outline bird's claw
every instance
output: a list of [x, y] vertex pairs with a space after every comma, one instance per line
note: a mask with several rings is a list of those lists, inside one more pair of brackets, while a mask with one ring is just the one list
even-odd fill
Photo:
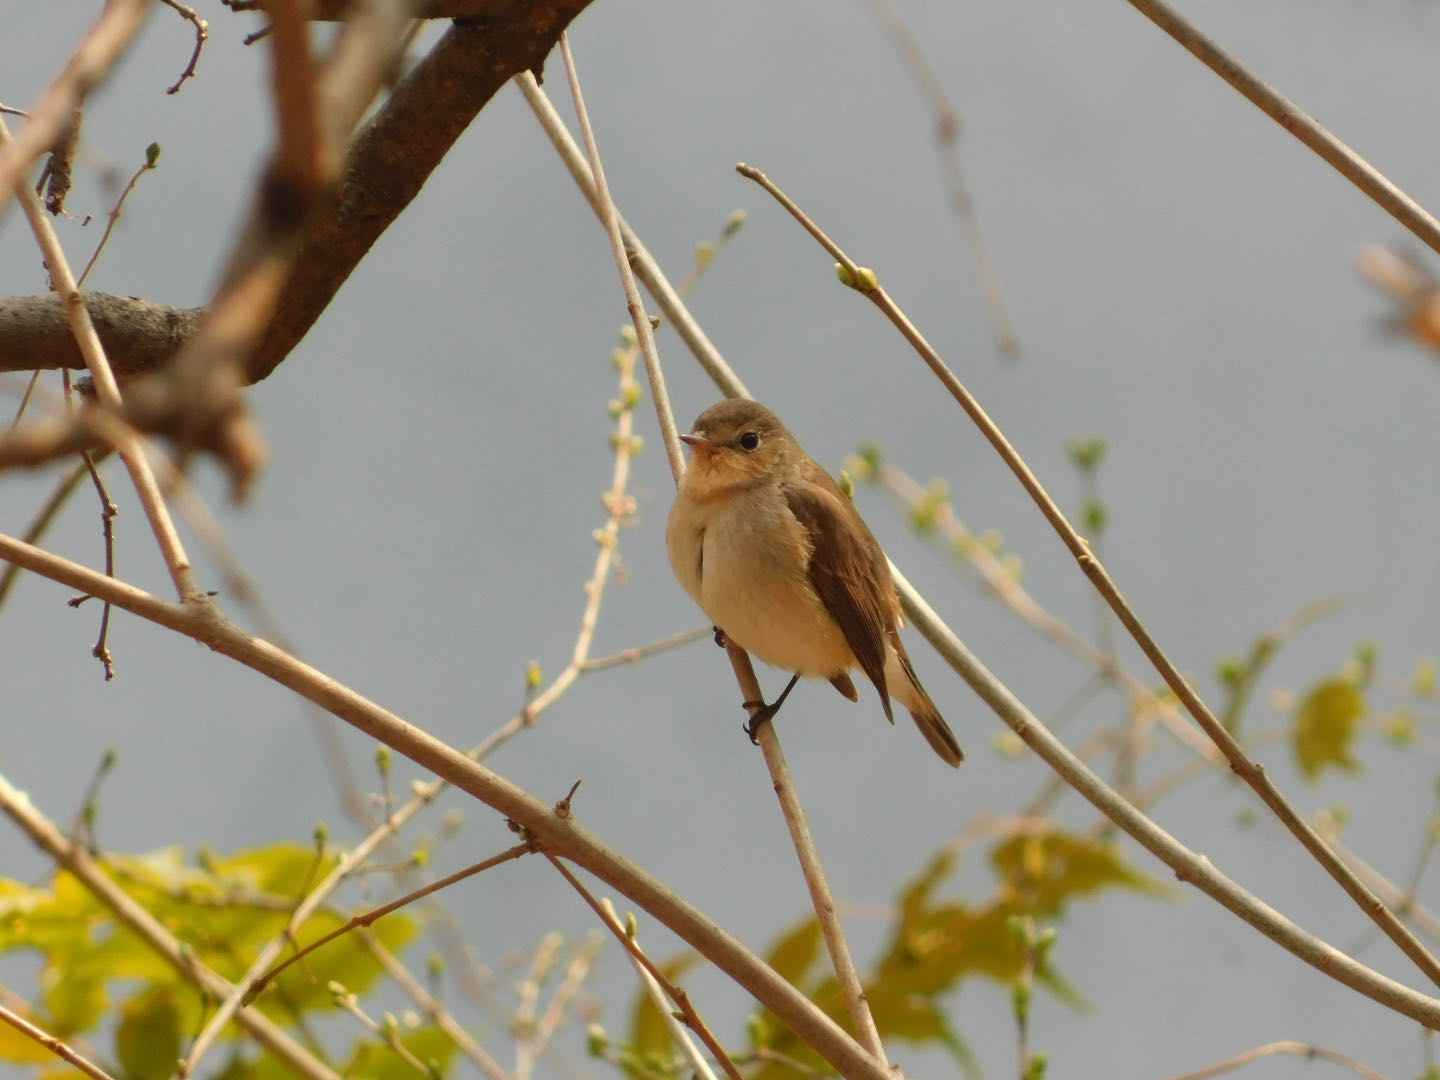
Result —
[[742, 727], [753, 745], [758, 746], [758, 732], [761, 726], [772, 719], [778, 707], [778, 703], [771, 705], [767, 705], [762, 701], [746, 701], [741, 704], [746, 710], [755, 709], [750, 718]]
[[727, 638], [724, 631], [718, 626], [713, 626], [714, 636], [714, 642], [719, 648], [727, 648]]

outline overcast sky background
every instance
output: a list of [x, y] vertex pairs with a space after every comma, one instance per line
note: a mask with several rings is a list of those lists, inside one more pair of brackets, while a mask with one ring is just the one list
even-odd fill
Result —
[[[1386, 674], [1402, 680], [1436, 645], [1440, 377], [1431, 356], [1379, 329], [1387, 306], [1354, 271], [1359, 247], [1401, 238], [1399, 226], [1125, 4], [902, 3], [964, 119], [964, 164], [1024, 342], [1019, 363], [998, 360], [921, 97], [865, 3], [596, 1], [571, 36], [616, 202], [675, 281], [737, 207], [751, 217], [694, 295], [693, 310], [743, 379], [829, 468], [867, 441], [922, 479], [944, 476], [969, 527], [1002, 531], [1037, 599], [1089, 634], [1093, 597], [1063, 548], [987, 445], [872, 306], [835, 284], [830, 259], [733, 165], [761, 166], [881, 279], [984, 404], [1068, 511], [1080, 500], [1065, 440], [1103, 434], [1110, 571], [1170, 654], [1217, 703], [1213, 666], [1313, 600], [1338, 595], [1348, 603], [1284, 651], [1263, 686], [1250, 723], [1275, 728], [1265, 692], [1310, 685], [1373, 636]], [[268, 604], [307, 660], [445, 740], [470, 746], [515, 712], [529, 660], [557, 674], [572, 648], [609, 477], [610, 352], [627, 314], [604, 237], [516, 91], [508, 88], [480, 117], [289, 360], [249, 395], [273, 454], [251, 506], [230, 508], [209, 465], [198, 475]], [[102, 800], [101, 840], [121, 852], [204, 844], [221, 851], [309, 835], [318, 819], [352, 843], [306, 714], [289, 693], [181, 638], [118, 614], [110, 635], [119, 677], [107, 686], [90, 655], [98, 609], [69, 610], [61, 587], [31, 578], [0, 613], [0, 768], [54, 818], [69, 820], [105, 747], [121, 753]], [[559, 798], [579, 777], [578, 818], [759, 950], [809, 910], [762, 761], [740, 732], [739, 695], [722, 654], [707, 642], [585, 680], [489, 764], [541, 798]], [[1074, 907], [1053, 958], [1093, 1006], [1085, 1015], [1042, 995], [1031, 1033], [1057, 1077], [1149, 1077], [1190, 1070], [1276, 1038], [1319, 1042], [1399, 1077], [1424, 1068], [1418, 1028], [1326, 980], [1190, 889], [1172, 903], [1116, 894]], [[194, 81], [164, 95], [190, 53], [190, 28], [163, 8], [85, 119], [88, 147], [128, 175], [153, 140], [164, 146], [160, 169], [142, 180], [91, 285], [179, 306], [205, 302], [271, 133], [263, 48], [240, 45], [255, 22], [199, 0], [213, 32]], [[998, 723], [912, 634], [915, 665], [970, 755], [958, 775], [937, 762], [906, 720], [890, 731], [869, 688], [854, 707], [820, 684], [797, 690], [779, 728], [862, 967], [886, 927], [875, 914], [939, 846], [981, 815], [1014, 813], [1048, 778], [1043, 763], [994, 753]], [[1203, 28], [1427, 205], [1440, 207], [1440, 146], [1432, 136], [1440, 14], [1431, 3], [1186, 3]], [[1339, 946], [1418, 988], [1422, 980], [1276, 826], [1237, 827], [1254, 798], [1217, 774], [1162, 803], [1158, 820], [1262, 897]], [[1086, 672], [983, 597], [872, 489], [857, 502], [894, 559], [983, 660], [1044, 719], [1083, 683]], [[1304, 810], [1350, 804], [1349, 845], [1396, 881], [1408, 880], [1436, 802], [1433, 737], [1402, 755], [1371, 733], [1360, 747], [1365, 773], [1305, 785], [1282, 744], [1259, 754]], [[610, 583], [594, 653], [602, 656], [703, 622], [669, 574], [662, 540], [672, 487], [647, 396], [637, 422], [648, 443], [632, 477], [639, 515], [622, 537], [623, 579]], [[555, 929], [583, 935], [593, 918], [543, 863], [526, 861], [459, 886], [447, 902], [487, 964]], [[99, 5], [11, 5], [0, 41], [0, 102], [34, 102]], [[1014, 1075], [1008, 991], [977, 981], [949, 999], [953, 1021], [990, 1077]], [[134, 501], [115, 470], [121, 576], [165, 596], [170, 590]], [[38, 293], [45, 279], [21, 217], [0, 216], [0, 295]], [[662, 357], [682, 425], [718, 396], [673, 336], [661, 334]], [[436, 871], [478, 860], [510, 842], [496, 814], [451, 796], [468, 821]], [[740, 1044], [747, 1001], [721, 978], [697, 974], [691, 995], [727, 1042]], [[52, 473], [2, 478], [0, 531], [21, 534], [54, 482]], [[100, 566], [96, 508], [87, 491], [72, 503], [49, 546]], [[593, 986], [612, 1032], [626, 1031], [634, 977], [609, 946]], [[0, 873], [31, 879], [46, 865], [14, 831], [0, 830]], [[982, 849], [973, 851], [951, 887], [977, 903], [993, 888]], [[544, 1075], [591, 1075], [575, 1028]], [[1063, 729], [1072, 748], [1116, 717], [1110, 699]], [[1326, 1065], [1270, 1058], [1247, 1077], [1325, 1076]], [[85, 174], [69, 206], [102, 219], [112, 200]], [[948, 1075], [947, 1059], [893, 1044], [910, 1075]], [[63, 224], [70, 259], [82, 265], [100, 231]], [[345, 728], [341, 735], [366, 785], [372, 745]], [[1079, 829], [1096, 815], [1071, 795], [1056, 813]], [[674, 941], [650, 923], [644, 938], [664, 956]], [[564, 71], [553, 56], [546, 85], [559, 102]], [[1164, 868], [1126, 843], [1138, 867], [1166, 878]]]

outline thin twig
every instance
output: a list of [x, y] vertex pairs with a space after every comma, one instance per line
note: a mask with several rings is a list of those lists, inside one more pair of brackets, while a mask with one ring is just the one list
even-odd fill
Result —
[[[1313, 936], [1244, 890], [1128, 804], [1047, 731], [964, 646], [893, 564], [897, 587], [906, 615], [957, 673], [1068, 783], [1151, 852], [1211, 897], [1271, 939], [1321, 971], [1370, 998], [1418, 1019], [1422, 1012], [1431, 1018], [1425, 1024], [1440, 1030], [1440, 1004], [1362, 966]], [[703, 333], [637, 238], [627, 240], [637, 271], [676, 327], [693, 327], [698, 333], [681, 336], [704, 369], [727, 396], [746, 396], [745, 387]], [[522, 75], [516, 80], [596, 213], [604, 218], [587, 171], [569, 137], [532, 80]]]
[[[94, 383], [99, 404], [117, 416], [123, 407], [119, 388], [94, 325], [56, 235], [36, 196], [23, 182], [14, 189], [38, 243]], [[116, 444], [116, 449], [128, 471], [178, 595], [187, 602], [208, 603], [198, 585], [139, 438], [129, 434]], [[0, 118], [0, 152], [17, 144]]]
[[[1190, 883], [1257, 930], [1317, 970], [1368, 997], [1440, 1031], [1440, 1001], [1421, 994], [1361, 964], [1309, 932], [1237, 884], [1203, 856], [1189, 849], [1119, 794], [1061, 743], [968, 649], [891, 564], [906, 615], [954, 670], [1008, 726], [1074, 789], [1149, 852], [1171, 867], [1179, 880]], [[1429, 1019], [1409, 1010], [1419, 1006]]]
[[[614, 215], [619, 222], [629, 263], [670, 324], [701, 365], [728, 397], [749, 397], [748, 391], [685, 305], [682, 299], [638, 237], [615, 208]], [[568, 131], [549, 99], [529, 71], [516, 75], [514, 80], [572, 177], [603, 226], [608, 226], [612, 208], [601, 201], [593, 173], [582, 151]]]
[[1324, 1060], [1344, 1068], [1367, 1080], [1389, 1080], [1386, 1076], [1348, 1055], [1314, 1044], [1286, 1040], [1274, 1042], [1248, 1050], [1216, 1064], [1195, 1071], [1173, 1075], [1165, 1080], [1205, 1080], [1239, 1069], [1265, 1057], [1281, 1054], [1291, 1054], [1303, 1057], [1308, 1060]]
[[579, 667], [582, 672], [600, 671], [618, 666], [632, 664], [653, 655], [712, 636], [714, 628], [705, 626], [674, 634], [647, 644], [626, 649], [618, 653], [603, 657], [585, 660]]
[[546, 1009], [535, 1026], [532, 1039], [533, 1053], [536, 1058], [541, 1056], [558, 1029], [571, 1002], [579, 992], [599, 953], [603, 937], [596, 930], [585, 944], [576, 949], [562, 980]]
[[[632, 933], [633, 926], [626, 926], [626, 935], [630, 943], [627, 954], [634, 969], [661, 1018], [670, 1036], [693, 1071], [697, 1080], [715, 1080], [715, 1075], [708, 1062], [692, 1038], [686, 1025], [676, 1016], [664, 989], [645, 964], [638, 959], [636, 954], [643, 953], [636, 934]], [[606, 897], [600, 901], [610, 919], [618, 926], [621, 922], [610, 899]]]
[[990, 252], [969, 187], [965, 180], [960, 149], [961, 117], [945, 90], [943, 84], [920, 43], [889, 0], [869, 0], [871, 8], [884, 29], [896, 44], [935, 114], [936, 140], [944, 163], [951, 203], [965, 230], [979, 280], [993, 335], [1000, 354], [1007, 359], [1018, 359], [1020, 347], [998, 269]]
[[82, 287], [108, 242], [119, 219], [124, 205], [142, 175], [155, 169], [159, 154], [159, 145], [152, 143], [147, 149], [145, 162], [132, 174], [109, 213], [104, 231], [93, 252], [76, 281], [76, 288]]
[[[772, 725], [762, 725], [761, 745], [822, 927], [860, 1041], [877, 1063], [885, 1063], [886, 1055], [845, 942], [824, 875]], [[611, 247], [645, 362], [661, 430], [674, 479], [679, 485], [685, 466], [651, 329], [625, 250], [616, 207], [610, 195], [566, 35], [561, 34], [560, 44], [594, 183], [611, 242]], [[759, 701], [763, 699], [747, 654], [731, 643], [727, 648], [746, 701]]]
[[878, 282], [873, 271], [862, 269], [762, 172], [742, 163], [736, 169], [768, 190], [845, 269], [850, 281], [886, 315], [931, 369], [1008, 466], [1146, 656], [1208, 736], [1223, 752], [1232, 769], [1254, 789], [1264, 803], [1366, 914], [1432, 982], [1440, 986], [1440, 962], [1371, 889], [1367, 888], [1280, 792], [1261, 765], [1250, 760], [1241, 746], [1219, 721], [1132, 610], [1086, 540], [1080, 536], [1008, 439]]
[[[115, 551], [114, 520], [120, 509], [110, 498], [105, 484], [89, 452], [83, 450], [81, 456], [101, 504], [102, 533], [106, 576], [115, 577]], [[112, 608], [109, 603], [104, 603], [97, 640], [91, 654], [102, 662], [105, 680], [110, 682], [114, 677], [113, 658], [108, 648], [108, 632]]]
[[1345, 177], [1430, 248], [1440, 253], [1440, 221], [1318, 122], [1219, 47], [1162, 0], [1128, 0], [1132, 5], [1173, 39]]
[[15, 139], [0, 147], [0, 203], [21, 183], [32, 163], [51, 148], [73, 117], [74, 109], [104, 77], [137, 32], [150, 7], [149, 0], [107, 0], [95, 22], [72, 54], [64, 69], [29, 112], [29, 121]]
[[197, 15], [195, 10], [177, 0], [161, 0], [195, 27], [195, 44], [188, 63], [175, 83], [167, 89], [167, 94], [172, 95], [176, 94], [187, 80], [195, 75], [196, 67], [204, 45], [208, 39], [209, 33], [207, 21]]
[[[107, 598], [118, 608], [191, 638], [290, 689], [522, 825], [549, 851], [575, 862], [657, 918], [730, 977], [851, 1080], [894, 1080], [885, 1068], [785, 980], [687, 902], [554, 809], [478, 763], [316, 669], [224, 619], [172, 603], [0, 533], [0, 557], [70, 588]], [[922, 631], [942, 657], [1016, 733], [1088, 800], [1177, 873], [1305, 962], [1384, 1006], [1440, 1031], [1440, 1003], [1376, 972], [1310, 934], [1242, 888], [1126, 802], [1061, 744], [963, 645], [896, 570], [896, 584], [912, 624]]]
[[634, 960], [643, 967], [662, 987], [684, 1016], [685, 1023], [701, 1040], [731, 1080], [743, 1080], [730, 1057], [693, 1005], [686, 992], [671, 981], [631, 939], [607, 907], [601, 904], [560, 859], [547, 850], [544, 855], [591, 908]]
[[536, 1056], [532, 1044], [532, 1037], [536, 1020], [536, 1012], [541, 984], [548, 975], [564, 939], [558, 932], [550, 932], [542, 939], [531, 960], [530, 972], [520, 983], [514, 1025], [516, 1033], [516, 1062], [514, 1073], [516, 1080], [530, 1080]]
[[599, 203], [606, 208], [604, 215], [612, 253], [623, 288], [629, 312], [643, 356], [663, 442], [673, 477], [678, 481], [685, 469], [684, 459], [674, 422], [650, 322], [637, 288], [621, 232], [618, 214], [608, 188], [568, 41], [568, 34], [561, 32], [560, 44], [579, 124], [586, 149]]
[[45, 1031], [3, 1005], [0, 1005], [0, 1020], [8, 1024], [58, 1057], [95, 1080], [115, 1080], [109, 1073], [74, 1050], [63, 1041]]
[[384, 968], [391, 979], [412, 998], [421, 1011], [491, 1080], [513, 1080], [512, 1076], [499, 1064], [413, 975], [373, 932], [362, 928], [358, 933], [359, 939]]
[[358, 928], [369, 927], [388, 914], [479, 873], [533, 852], [536, 846], [527, 842], [513, 846], [496, 855], [426, 885], [385, 904], [354, 917], [344, 924], [310, 943], [251, 982], [247, 990], [247, 998], [253, 1000], [272, 981], [293, 964], [332, 941]]
[[[222, 997], [232, 988], [227, 981], [197, 960], [193, 950], [177, 940], [152, 914], [102, 872], [80, 845], [73, 844], [53, 822], [41, 813], [28, 796], [0, 775], [0, 811], [10, 817], [32, 842], [112, 912], [117, 922], [134, 933], [185, 980], [212, 997]], [[321, 1062], [271, 1020], [255, 1011], [237, 1017], [239, 1023], [263, 1046], [297, 1072], [312, 1080], [339, 1080], [338, 1074]], [[186, 618], [198, 623], [192, 607], [173, 607], [176, 612], [184, 611]], [[121, 583], [94, 574], [94, 583], [109, 583], [118, 588]]]
[[[948, 549], [959, 553], [977, 572], [980, 581], [995, 599], [1019, 618], [1109, 680], [1118, 681], [1135, 705], [1157, 714], [1173, 736], [1193, 752], [1214, 763], [1224, 760], [1219, 750], [1187, 721], [1171, 701], [1163, 699], [1110, 656], [1089, 642], [1037, 601], [985, 544], [974, 540], [955, 517], [947, 501], [936, 513], [936, 524], [951, 542]], [[912, 505], [925, 494], [915, 479], [894, 465], [882, 464], [875, 477], [883, 487], [908, 505]]]
[[354, 1017], [373, 1034], [377, 1036], [413, 1071], [429, 1080], [433, 1080], [436, 1074], [426, 1063], [421, 1061], [400, 1039], [395, 1018], [388, 1013], [384, 1024], [369, 1016], [360, 1005], [358, 996], [347, 989], [341, 984], [332, 981], [328, 987], [337, 1006]]
[[[811, 899], [828, 953], [859, 1040], [879, 1063], [887, 1062], [887, 1056], [862, 983], [850, 953], [841, 922], [791, 774], [776, 735], [772, 721], [759, 725], [756, 736], [773, 780], [773, 784]], [[748, 654], [727, 639], [726, 648], [746, 703], [753, 703], [750, 709], [752, 719], [763, 707], [763, 695]]]
[[[23, 537], [26, 543], [38, 544], [55, 520], [65, 503], [88, 474], [86, 461], [81, 461], [59, 482], [49, 498], [36, 515]], [[0, 608], [2, 608], [21, 573], [21, 568], [14, 564], [7, 564], [0, 576]]]

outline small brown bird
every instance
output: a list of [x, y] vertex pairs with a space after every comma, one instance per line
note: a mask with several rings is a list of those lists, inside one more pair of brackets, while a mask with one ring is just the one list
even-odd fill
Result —
[[891, 696], [906, 707], [936, 754], [955, 767], [964, 759], [960, 746], [915, 675], [900, 638], [901, 611], [885, 555], [853, 505], [827, 472], [808, 456], [775, 415], [754, 401], [730, 398], [705, 410], [681, 439], [693, 449], [692, 460], [668, 517], [667, 548], [672, 568], [686, 591], [727, 638], [767, 663], [795, 673], [784, 692], [751, 725], [772, 717], [801, 676], [826, 678], [851, 701], [859, 700], [848, 670], [858, 666], [874, 684], [892, 724]]

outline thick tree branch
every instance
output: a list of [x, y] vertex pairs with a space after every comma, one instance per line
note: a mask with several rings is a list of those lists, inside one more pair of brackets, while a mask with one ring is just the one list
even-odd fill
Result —
[[[339, 186], [314, 215], [288, 276], [270, 326], [246, 364], [245, 382], [255, 383], [273, 372], [303, 337], [378, 238], [413, 199], [459, 136], [508, 79], [520, 72], [539, 69], [564, 28], [587, 6], [590, 0], [560, 0], [531, 4], [496, 0], [485, 5], [488, 13], [455, 25], [398, 86], [382, 109], [363, 127], [350, 145]], [[165, 369], [198, 326], [203, 309], [169, 307], [133, 298], [88, 294], [86, 300], [118, 378], [129, 379]], [[57, 299], [50, 296], [0, 298], [0, 371], [84, 367]]]

